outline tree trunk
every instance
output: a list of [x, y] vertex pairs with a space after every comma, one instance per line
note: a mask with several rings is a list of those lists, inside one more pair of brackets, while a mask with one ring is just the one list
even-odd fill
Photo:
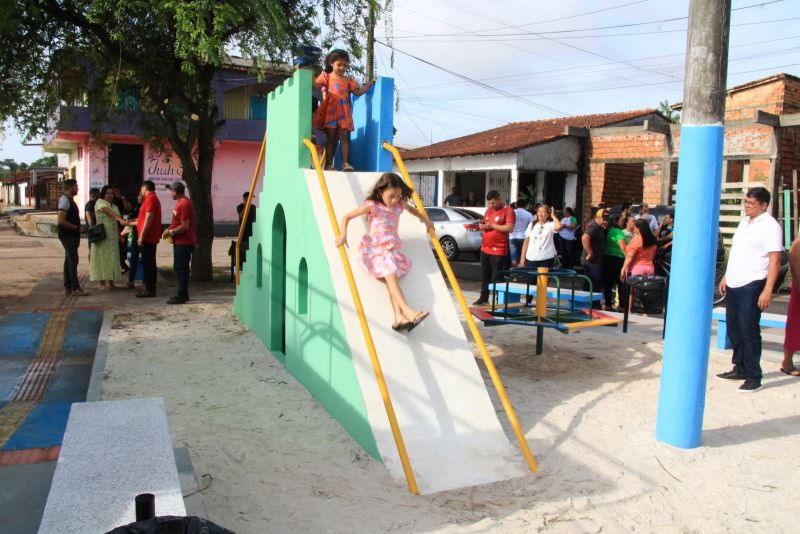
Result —
[[213, 144], [204, 151], [202, 142], [198, 148], [198, 168], [195, 186], [190, 188], [191, 199], [193, 203], [195, 213], [198, 244], [192, 259], [192, 280], [210, 282], [213, 276], [212, 249], [214, 237], [214, 222], [212, 198], [212, 176], [214, 153]]
[[[203, 282], [210, 282], [213, 278], [212, 248], [214, 236], [214, 223], [212, 193], [212, 182], [213, 166], [215, 150], [213, 142], [213, 118], [206, 117], [200, 120], [197, 132], [197, 141], [194, 148], [181, 140], [173, 141], [173, 150], [180, 158], [183, 168], [182, 178], [188, 187], [195, 214], [196, 232], [198, 243], [193, 255], [191, 268], [192, 280]], [[196, 161], [192, 154], [195, 148], [197, 156]]]

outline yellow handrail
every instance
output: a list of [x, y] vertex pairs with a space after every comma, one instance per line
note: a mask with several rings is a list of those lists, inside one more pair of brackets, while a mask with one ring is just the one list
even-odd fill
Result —
[[[531, 452], [526, 439], [521, 429], [513, 408], [510, 402], [500, 377], [488, 352], [481, 334], [476, 325], [451, 266], [444, 253], [433, 229], [427, 230], [430, 238], [447, 276], [462, 312], [468, 324], [471, 333], [477, 345], [485, 365], [518, 441], [524, 457], [531, 471], [535, 473], [538, 469], [535, 459]], [[407, 170], [398, 150], [388, 142], [384, 142], [382, 146], [392, 154], [405, 182], [412, 189], [414, 201], [419, 211], [427, 216], [421, 200], [408, 174]]]
[[238, 286], [240, 278], [240, 245], [248, 220], [250, 208], [258, 179], [259, 173], [264, 161], [265, 156], [266, 142], [267, 137], [265, 132], [262, 142], [259, 153], [256, 167], [252, 178], [248, 196], [244, 208], [235, 246], [235, 286]]
[[[417, 485], [393, 406], [388, 390], [369, 327], [347, 254], [343, 245], [338, 247], [339, 254], [344, 267], [350, 290], [376, 378], [406, 479], [409, 490], [412, 494], [420, 494]], [[340, 235], [340, 229], [331, 200], [315, 145], [308, 138], [302, 141], [310, 151], [330, 220], [335, 236]]]

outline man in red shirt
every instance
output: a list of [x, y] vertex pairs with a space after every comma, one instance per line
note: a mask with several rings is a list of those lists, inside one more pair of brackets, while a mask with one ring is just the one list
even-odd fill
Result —
[[167, 300], [167, 304], [185, 304], [189, 299], [188, 289], [190, 276], [190, 266], [192, 253], [197, 242], [196, 235], [196, 224], [192, 202], [185, 195], [185, 186], [180, 182], [174, 182], [169, 188], [176, 203], [172, 213], [171, 225], [163, 232], [163, 238], [171, 237], [173, 241], [174, 269], [178, 283], [177, 295]]
[[489, 284], [493, 282], [497, 272], [509, 269], [509, 233], [513, 230], [515, 223], [515, 217], [514, 210], [505, 205], [498, 191], [492, 189], [486, 197], [489, 206], [482, 221], [481, 228], [484, 232], [480, 255], [481, 269], [481, 291], [479, 299], [475, 301], [473, 305], [484, 305], [488, 303], [489, 295]]
[[143, 200], [136, 223], [139, 247], [141, 252], [143, 269], [143, 283], [146, 288], [135, 296], [141, 298], [150, 298], [156, 296], [157, 269], [156, 262], [156, 251], [161, 235], [161, 206], [156, 194], [154, 181], [147, 180], [142, 183], [141, 193]]

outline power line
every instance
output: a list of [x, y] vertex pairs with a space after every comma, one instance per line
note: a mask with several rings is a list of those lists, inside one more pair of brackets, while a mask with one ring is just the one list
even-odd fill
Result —
[[[674, 33], [683, 33], [687, 31], [685, 27], [680, 29], [660, 30], [606, 34], [596, 34], [573, 36], [561, 36], [556, 39], [560, 40], [571, 39], [599, 38]], [[418, 42], [433, 43], [455, 43], [480, 41], [489, 36], [469, 34], [471, 35], [463, 35], [459, 38], [447, 39], [438, 39], [434, 40], [423, 38], [425, 36], [419, 35], [404, 39], [406, 43]], [[516, 38], [510, 39], [500, 39], [492, 38], [493, 41], [501, 43], [523, 41], [521, 42], [538, 41], [544, 39], [542, 35], [548, 32], [542, 32], [542, 34], [536, 34], [532, 36], [529, 34], [497, 34], [497, 37], [504, 36], [511, 36]], [[793, 21], [800, 19], [800, 17], [789, 17], [787, 18], [774, 19], [763, 21], [759, 21], [731, 24], [731, 27], [740, 27], [775, 23]]]
[[420, 62], [442, 71], [490, 91], [533, 107], [555, 114], [562, 116], [568, 115], [563, 112], [535, 102], [525, 99], [502, 90], [482, 82], [473, 79], [449, 69], [438, 65], [414, 55], [396, 48], [376, 39], [376, 42], [399, 53], [407, 56]]
[[[400, 70], [395, 70], [401, 80], [406, 86], [414, 97], [421, 102], [424, 107], [425, 105], [419, 98], [415, 92], [413, 88], [405, 79]], [[433, 119], [440, 128], [445, 135], [449, 137], [450, 135], [448, 131], [441, 125], [435, 117], [431, 114]], [[385, 58], [379, 48], [378, 51], [381, 56], [382, 61], [386, 64]]]
[[[689, 20], [687, 16], [682, 17], [674, 17], [650, 21], [620, 24], [607, 26], [575, 29], [553, 30], [537, 32], [501, 33], [497, 34], [487, 33], [501, 30], [529, 26], [541, 23], [533, 23], [522, 25], [505, 25], [501, 27], [485, 30], [479, 30], [467, 31], [468, 34], [478, 37], [498, 37], [521, 36], [537, 36], [600, 30], [632, 27], [685, 20]], [[458, 33], [420, 34], [406, 36], [395, 36], [394, 39], [407, 39], [417, 37], [455, 37], [462, 36], [463, 32]], [[781, 2], [785, 0], [770, 0], [772, 1], [734, 8], [730, 11], [739, 11], [768, 5]], [[792, 19], [782, 19], [785, 20], [794, 20]]]
[[[497, 80], [511, 78], [513, 79], [503, 83], [507, 85], [512, 85], [516, 82], [520, 84], [530, 85], [526, 78], [536, 76], [536, 82], [540, 84], [549, 82], [570, 81], [576, 81], [577, 76], [594, 76], [607, 74], [609, 70], [585, 70], [579, 73], [561, 74], [565, 71], [569, 71], [572, 69], [556, 69], [552, 71], [540, 71], [533, 73], [498, 76], [490, 79]], [[788, 48], [773, 50], [733, 57], [729, 58], [730, 63], [744, 62], [795, 52], [799, 47], [795, 46]], [[436, 84], [427, 86], [417, 87], [418, 91], [429, 94], [437, 94], [437, 90], [443, 90], [445, 94], [453, 92], [448, 87], [462, 84], [462, 82], [450, 82], [452, 83]], [[669, 62], [650, 65], [654, 67], [664, 67], [681, 68], [684, 63], [680, 62]], [[792, 37], [771, 40], [755, 43], [750, 43], [733, 48], [786, 40], [791, 39], [797, 39], [800, 35]], [[638, 59], [658, 59], [683, 55], [683, 53], [679, 53]], [[615, 63], [611, 62], [585, 67], [589, 69], [593, 67], [611, 65]]]
[[[545, 40], [588, 54], [608, 60], [624, 64], [638, 71], [645, 71], [650, 72], [674, 79], [678, 79], [676, 77], [670, 74], [653, 71], [623, 60], [619, 60], [594, 51], [585, 49], [572, 44], [564, 43], [555, 38], [550, 37], [543, 35], [539, 35]], [[507, 21], [478, 10], [472, 10], [476, 13], [483, 14], [484, 16], [503, 24], [508, 25]], [[457, 2], [450, 2], [459, 5], [464, 5]], [[772, 0], [775, 1], [782, 1], [780, 0]]]
[[[523, 94], [519, 96], [541, 96], [570, 94], [605, 91], [642, 87], [664, 85], [680, 83], [684, 80], [671, 80], [666, 81], [609, 87], [597, 87], [575, 90], [544, 92], [538, 92]], [[730, 73], [729, 76], [774, 70], [798, 66], [800, 63], [789, 64], [767, 67]], [[490, 97], [461, 97], [446, 99], [435, 99], [440, 102], [443, 100], [448, 101], [490, 100], [498, 99], [503, 97], [498, 96]]]

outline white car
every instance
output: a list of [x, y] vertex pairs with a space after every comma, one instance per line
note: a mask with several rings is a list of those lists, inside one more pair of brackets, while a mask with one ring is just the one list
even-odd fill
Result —
[[455, 260], [461, 252], [479, 252], [482, 242], [482, 232], [480, 228], [481, 215], [467, 208], [453, 207], [426, 207], [425, 209], [434, 226], [436, 235], [448, 260]]

